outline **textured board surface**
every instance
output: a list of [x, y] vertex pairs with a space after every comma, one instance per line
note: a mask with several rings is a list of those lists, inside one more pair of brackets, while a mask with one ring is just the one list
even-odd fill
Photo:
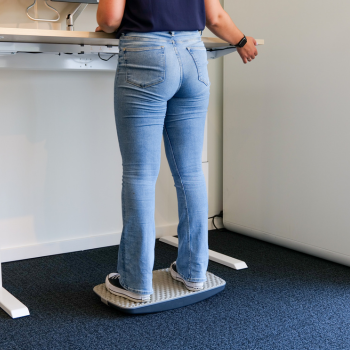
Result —
[[[216, 294], [215, 290], [220, 291], [224, 288], [226, 282], [222, 279], [209, 272], [206, 272], [207, 280], [204, 284], [204, 289], [196, 292], [189, 291], [182, 283], [173, 279], [170, 274], [169, 268], [153, 271], [153, 288], [154, 292], [151, 296], [151, 300], [147, 302], [137, 303], [131, 301], [123, 297], [117, 296], [106, 290], [104, 283], [96, 286], [92, 290], [101, 297], [101, 300], [107, 304], [112, 304], [120, 309], [126, 310], [132, 310], [150, 307], [159, 304], [169, 304], [164, 309], [172, 309], [170, 303], [173, 302], [176, 308], [180, 306], [176, 301], [185, 297], [192, 297], [193, 302], [202, 300], [212, 295]], [[162, 306], [158, 305], [157, 312]]]

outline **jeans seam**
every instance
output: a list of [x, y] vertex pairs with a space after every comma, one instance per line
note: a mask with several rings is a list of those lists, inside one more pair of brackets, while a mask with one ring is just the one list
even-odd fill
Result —
[[182, 63], [176, 47], [177, 46], [173, 46], [175, 51], [175, 53], [179, 62], [180, 72], [180, 79], [178, 88], [175, 93], [175, 94], [179, 91], [182, 84], [183, 76], [183, 72]]
[[171, 40], [166, 40], [155, 38], [147, 38], [139, 36], [129, 36], [127, 37], [122, 37], [124, 38], [118, 40], [122, 40], [137, 41], [145, 41], [166, 42], [170, 42], [171, 44]]
[[[192, 58], [195, 63], [197, 69], [198, 75], [198, 79], [202, 82], [207, 86], [209, 86], [209, 80], [207, 83], [202, 77], [202, 72], [199, 63], [196, 58], [194, 54], [191, 51], [192, 48], [191, 47], [187, 47], [187, 50], [190, 54]], [[205, 47], [203, 51], [206, 50]], [[201, 48], [200, 50], [202, 50]]]
[[186, 279], [178, 270], [177, 272], [182, 278], [188, 282], [206, 282], [207, 279], [204, 279], [204, 280], [201, 278], [193, 278], [190, 280]]
[[132, 85], [136, 86], [140, 88], [144, 88], [160, 84], [160, 83], [164, 82], [165, 78], [160, 78], [163, 80], [159, 81], [156, 82], [152, 83], [151, 83], [147, 85], [142, 86], [127, 79], [127, 75], [126, 77], [126, 82]]
[[[165, 53], [164, 46], [160, 46], [161, 53], [159, 56], [160, 61], [162, 66], [162, 72], [160, 76], [155, 80], [148, 83], [139, 83], [135, 81], [131, 80], [130, 70], [129, 72], [128, 68], [130, 69], [126, 55], [124, 56], [125, 68], [125, 81], [130, 84], [131, 84], [140, 88], [145, 88], [160, 84], [164, 82], [165, 80]], [[129, 49], [131, 48], [123, 48], [123, 52], [130, 50], [130, 52], [142, 52], [142, 51], [138, 49], [136, 50], [132, 50], [135, 48]]]
[[198, 40], [198, 38], [194, 38], [196, 39], [181, 40], [176, 40], [175, 38], [175, 42], [182, 42], [180, 43], [185, 42], [197, 41], [201, 41], [203, 40]]
[[184, 187], [180, 173], [178, 169], [174, 155], [174, 154], [170, 139], [165, 125], [164, 126], [164, 127], [168, 140], [172, 156], [175, 166], [177, 172], [180, 179], [180, 180], [185, 197], [186, 210], [187, 214], [188, 229], [189, 245], [189, 278], [191, 278], [191, 240], [190, 229], [189, 218], [187, 201], [185, 188]]
[[151, 291], [152, 292], [147, 292], [143, 290], [134, 289], [127, 286], [129, 285], [125, 284], [122, 280], [122, 278], [120, 275], [119, 281], [120, 285], [125, 289], [128, 291], [143, 295], [146, 295], [154, 293]]
[[151, 47], [139, 47], [135, 48], [125, 47], [124, 46], [123, 51], [133, 51], [131, 52], [140, 51], [147, 51], [156, 50], [160, 50], [164, 48], [164, 46], [153, 46], [155, 47], [149, 46]]
[[[124, 207], [125, 199], [125, 192], [124, 175], [123, 176], [123, 185], [124, 189], [122, 189], [122, 203], [123, 203], [122, 208], [124, 219], [125, 217], [125, 205]], [[125, 266], [125, 259], [126, 261], [125, 252], [125, 247], [123, 247], [124, 249], [122, 250], [123, 266], [123, 271], [126, 271]], [[124, 225], [123, 223], [123, 229], [125, 235], [124, 227]], [[124, 239], [125, 241], [125, 237], [123, 237]]]
[[[166, 40], [155, 38], [136, 37], [131, 37], [123, 37], [119, 42], [119, 44], [121, 40], [130, 41], [148, 41], [161, 42], [165, 42], [170, 44], [173, 42], [170, 39]], [[179, 43], [195, 41], [201, 41], [203, 40], [198, 40], [198, 38], [193, 38], [195, 39], [179, 40], [174, 39], [175, 41], [175, 42]]]

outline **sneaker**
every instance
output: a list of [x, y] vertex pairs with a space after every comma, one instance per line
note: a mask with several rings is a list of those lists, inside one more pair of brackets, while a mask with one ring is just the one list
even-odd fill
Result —
[[132, 292], [127, 290], [122, 286], [121, 285], [119, 281], [120, 274], [118, 273], [111, 273], [106, 276], [105, 285], [107, 290], [112, 294], [126, 298], [134, 302], [145, 302], [150, 301], [150, 294], [148, 295], [143, 295]]
[[183, 283], [189, 291], [198, 291], [203, 289], [204, 287], [204, 283], [202, 282], [192, 282], [184, 280], [178, 273], [176, 267], [176, 261], [170, 265], [170, 271], [172, 278]]

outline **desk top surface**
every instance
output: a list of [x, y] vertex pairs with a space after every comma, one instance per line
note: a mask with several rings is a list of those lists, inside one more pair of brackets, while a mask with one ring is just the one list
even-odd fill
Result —
[[[69, 31], [57, 30], [26, 29], [23, 28], [0, 28], [0, 42], [4, 42], [39, 43], [62, 44], [89, 45], [110, 45], [115, 46], [119, 45], [119, 40], [115, 38], [115, 35], [102, 32]], [[227, 42], [218, 38], [202, 37], [202, 40], [207, 48], [226, 47], [231, 45]]]

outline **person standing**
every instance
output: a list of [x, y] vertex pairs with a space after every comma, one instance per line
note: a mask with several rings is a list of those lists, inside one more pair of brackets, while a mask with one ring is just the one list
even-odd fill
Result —
[[235, 25], [218, 0], [99, 0], [96, 32], [114, 33], [119, 41], [118, 67], [116, 71], [114, 89], [115, 120], [123, 169], [121, 194], [123, 227], [118, 256], [117, 271], [106, 275], [105, 285], [109, 292], [136, 302], [148, 302], [152, 293], [152, 273], [154, 262], [155, 232], [154, 212], [155, 208], [155, 186], [160, 167], [161, 143], [163, 137], [167, 160], [173, 177], [177, 195], [179, 224], [177, 230], [179, 244], [177, 259], [170, 266], [171, 276], [184, 284], [187, 289], [194, 291], [203, 289], [208, 265], [208, 203], [205, 179], [202, 169], [202, 152], [204, 137], [204, 129], [210, 94], [210, 82], [208, 74], [206, 49], [201, 38], [205, 26], [217, 36], [235, 46], [244, 64], [257, 57], [256, 40], [252, 37], [246, 37]]

